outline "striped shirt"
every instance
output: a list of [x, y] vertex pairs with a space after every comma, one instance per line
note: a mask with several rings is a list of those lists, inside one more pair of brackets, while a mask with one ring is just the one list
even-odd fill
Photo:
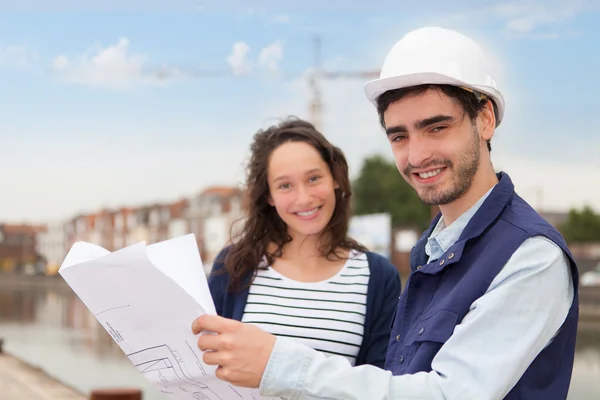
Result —
[[349, 259], [335, 276], [320, 282], [300, 282], [285, 277], [270, 267], [259, 270], [255, 279], [251, 285], [242, 321], [253, 324], [277, 336], [290, 337], [326, 354], [345, 356], [354, 366], [363, 338], [368, 284], [370, 272], [366, 254], [351, 249]]

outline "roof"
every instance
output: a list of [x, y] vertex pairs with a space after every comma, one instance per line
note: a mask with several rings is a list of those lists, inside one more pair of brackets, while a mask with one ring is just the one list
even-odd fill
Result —
[[42, 225], [15, 224], [2, 224], [2, 228], [5, 234], [19, 234], [34, 235], [45, 231], [46, 227]]
[[188, 205], [188, 200], [184, 199], [179, 200], [179, 201], [172, 203], [169, 205], [171, 217], [174, 218], [178, 218], [183, 216], [184, 211]]
[[213, 186], [205, 189], [199, 193], [199, 196], [214, 195], [225, 197], [230, 197], [237, 194], [241, 194], [241, 189], [235, 186]]

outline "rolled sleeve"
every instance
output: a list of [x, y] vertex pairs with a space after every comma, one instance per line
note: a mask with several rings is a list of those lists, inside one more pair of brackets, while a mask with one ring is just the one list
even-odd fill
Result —
[[300, 399], [302, 395], [306, 381], [306, 377], [310, 366], [318, 355], [317, 351], [294, 340], [282, 337], [277, 337], [276, 342], [267, 365], [260, 384], [260, 391], [262, 395], [269, 396], [279, 396], [286, 399]]

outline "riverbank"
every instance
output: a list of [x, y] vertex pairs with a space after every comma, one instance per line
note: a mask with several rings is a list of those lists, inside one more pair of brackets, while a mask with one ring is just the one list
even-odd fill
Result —
[[56, 380], [48, 375], [42, 370], [31, 366], [9, 354], [4, 353], [0, 353], [0, 392], [3, 400], [87, 400], [86, 396], [72, 388]]

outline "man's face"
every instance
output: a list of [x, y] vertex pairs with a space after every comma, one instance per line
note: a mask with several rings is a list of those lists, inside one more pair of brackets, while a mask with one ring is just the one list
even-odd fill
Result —
[[408, 96], [391, 104], [384, 114], [387, 137], [391, 145], [397, 167], [403, 177], [415, 190], [424, 203], [428, 205], [445, 205], [453, 202], [469, 191], [480, 164], [481, 140], [478, 130], [458, 103], [441, 92], [431, 90], [421, 94]]

